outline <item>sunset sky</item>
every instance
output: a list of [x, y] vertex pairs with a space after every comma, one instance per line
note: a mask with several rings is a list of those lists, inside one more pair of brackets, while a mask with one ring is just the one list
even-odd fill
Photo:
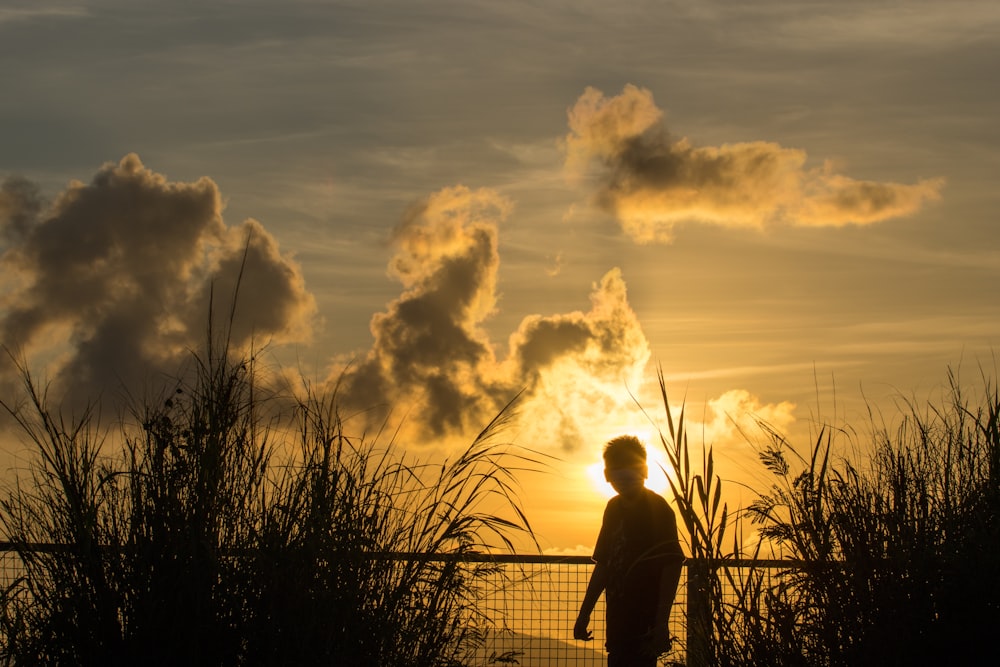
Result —
[[[519, 445], [559, 458], [550, 474], [524, 477], [524, 498], [544, 548], [562, 551], [591, 546], [605, 498], [591, 478], [603, 441], [623, 431], [653, 434], [631, 398], [660, 418], [656, 368], [662, 367], [673, 403], [686, 402], [694, 441], [713, 443], [728, 478], [746, 481], [754, 451], [732, 424], [756, 414], [788, 432], [806, 433], [817, 420], [859, 421], [867, 402], [891, 407], [894, 396], [926, 397], [945, 384], [949, 365], [974, 384], [981, 365], [993, 376], [1000, 335], [1000, 123], [1000, 4], [992, 0], [736, 1], [393, 0], [252, 2], [0, 1], [0, 222], [2, 234], [0, 333], [4, 345], [24, 351], [69, 403], [167, 373], [203, 338], [209, 288], [231, 295], [248, 234], [251, 240], [233, 336], [268, 342], [268, 360], [318, 383], [339, 378], [350, 410], [388, 406], [405, 425], [400, 442], [417, 455], [464, 443], [521, 390], [520, 419], [504, 435]], [[9, 392], [15, 379], [3, 368], [0, 387]]]

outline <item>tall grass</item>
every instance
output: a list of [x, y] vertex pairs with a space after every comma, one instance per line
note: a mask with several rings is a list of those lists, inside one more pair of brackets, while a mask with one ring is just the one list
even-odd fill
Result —
[[[672, 490], [689, 536], [694, 562], [689, 570], [712, 603], [688, 617], [702, 641], [688, 647], [689, 665], [820, 665], [824, 666], [977, 664], [994, 649], [991, 633], [1000, 620], [1000, 402], [995, 385], [985, 376], [981, 393], [970, 398], [950, 373], [949, 394], [939, 403], [904, 402], [896, 419], [878, 422], [873, 414], [865, 437], [824, 425], [813, 441], [798, 449], [769, 425], [761, 424], [765, 438], [759, 458], [773, 480], [770, 488], [758, 490], [756, 499], [734, 523], [720, 502], [722, 481], [714, 470], [711, 448], [703, 448], [701, 469], [692, 469], [683, 416], [675, 421], [663, 390], [670, 431], [662, 436], [673, 474]], [[790, 564], [777, 571], [756, 560], [762, 546], [778, 549]], [[762, 537], [753, 553], [745, 554], [742, 544], [747, 519]], [[850, 439], [849, 455], [835, 455], [837, 438]], [[735, 559], [749, 556], [752, 565], [736, 564]]]
[[659, 433], [671, 471], [666, 476], [681, 519], [691, 557], [687, 563], [688, 597], [687, 621], [689, 628], [688, 637], [699, 639], [687, 643], [686, 650], [690, 662], [699, 665], [714, 664], [711, 639], [715, 633], [713, 627], [721, 617], [714, 613], [710, 601], [720, 599], [723, 592], [723, 580], [718, 576], [719, 568], [728, 555], [724, 541], [730, 526], [728, 505], [722, 502], [722, 481], [716, 473], [712, 446], [702, 447], [700, 468], [692, 467], [690, 445], [685, 424], [685, 411], [682, 406], [676, 420], [670, 406], [662, 370], [658, 376], [661, 395], [666, 415], [668, 431]]
[[515, 535], [534, 536], [519, 504], [514, 474], [534, 461], [497, 440], [508, 414], [505, 410], [458, 456], [444, 463], [422, 463], [402, 454], [393, 441], [348, 435], [334, 396], [309, 395], [294, 405], [294, 433], [275, 415], [275, 401], [259, 389], [254, 362], [211, 353], [195, 360], [195, 378], [137, 406], [113, 439], [107, 437], [91, 411], [71, 423], [62, 419], [22, 365], [26, 400], [4, 404], [37, 452], [29, 473], [0, 502], [0, 529], [23, 561], [24, 573], [3, 595], [1, 656], [18, 665], [457, 665], [470, 653], [490, 620], [474, 604], [477, 587], [492, 566], [459, 560], [461, 554], [511, 548]]
[[[482, 579], [495, 573], [489, 562], [461, 560], [463, 554], [513, 548], [514, 537], [534, 534], [518, 503], [516, 474], [537, 462], [497, 440], [509, 412], [503, 411], [463, 452], [443, 463], [422, 462], [403, 455], [390, 437], [349, 435], [334, 395], [309, 393], [291, 408], [291, 431], [278, 402], [259, 388], [254, 362], [211, 352], [195, 359], [194, 378], [136, 406], [112, 438], [91, 409], [69, 421], [54, 410], [23, 364], [24, 401], [2, 403], [36, 451], [31, 468], [0, 501], [1, 537], [15, 544], [24, 574], [0, 594], [0, 659], [16, 665], [379, 665], [452, 666], [465, 664], [492, 620], [474, 602]], [[872, 415], [868, 432], [824, 425], [811, 440], [798, 446], [765, 423], [759, 453], [770, 482], [746, 509], [730, 511], [711, 444], [696, 451], [687, 438], [685, 411], [670, 408], [662, 372], [659, 379], [668, 428], [659, 435], [668, 459], [670, 483], [690, 552], [687, 664], [805, 666], [976, 664], [992, 647], [990, 631], [1000, 622], [1000, 400], [990, 379], [972, 396], [951, 376], [947, 397], [935, 403], [903, 402], [899, 414], [881, 422]], [[777, 571], [756, 557], [773, 547], [790, 561]], [[749, 530], [758, 531], [760, 541], [746, 553]]]

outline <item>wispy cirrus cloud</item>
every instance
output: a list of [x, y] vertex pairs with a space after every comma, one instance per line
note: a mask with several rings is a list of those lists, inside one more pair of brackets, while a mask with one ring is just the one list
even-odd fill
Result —
[[782, 224], [816, 227], [870, 224], [915, 213], [931, 200], [939, 199], [943, 179], [928, 179], [912, 184], [859, 180], [837, 172], [831, 162], [808, 168], [806, 152], [770, 142], [757, 141], [698, 147], [685, 138], [673, 138], [650, 91], [628, 84], [620, 95], [608, 97], [594, 88], [588, 88], [569, 111], [570, 134], [566, 137], [566, 170], [593, 188], [593, 203], [615, 216], [626, 233], [639, 242], [669, 242], [678, 223], [701, 222], [731, 227], [756, 228]]
[[74, 6], [52, 6], [50, 7], [14, 7], [0, 8], [0, 24], [36, 20], [87, 17], [89, 13], [86, 8]]

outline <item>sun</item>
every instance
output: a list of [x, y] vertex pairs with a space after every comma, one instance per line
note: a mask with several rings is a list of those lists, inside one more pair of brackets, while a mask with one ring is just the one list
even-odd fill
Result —
[[[649, 474], [645, 483], [646, 487], [666, 497], [668, 496], [670, 485], [664, 470], [667, 466], [665, 455], [653, 448], [649, 448], [647, 454]], [[585, 470], [587, 479], [591, 482], [593, 488], [604, 497], [609, 499], [617, 494], [604, 477], [604, 466], [602, 460], [586, 466]]]
[[616, 493], [609, 483], [604, 479], [604, 469], [603, 462], [599, 461], [586, 466], [586, 476], [590, 481], [594, 489], [607, 499], [613, 497]]

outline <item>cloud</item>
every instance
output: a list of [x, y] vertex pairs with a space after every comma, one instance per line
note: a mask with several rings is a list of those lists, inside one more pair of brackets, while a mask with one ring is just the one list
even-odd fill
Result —
[[48, 8], [0, 8], [0, 25], [7, 23], [54, 18], [77, 18], [89, 16], [86, 9], [77, 7], [50, 7]]
[[10, 177], [0, 184], [0, 230], [3, 234], [4, 241], [8, 244], [15, 244], [22, 241], [28, 232], [33, 222], [40, 214], [44, 204], [38, 187], [26, 179], [19, 177]]
[[[0, 314], [0, 334], [5, 345], [47, 362], [55, 393], [71, 408], [95, 399], [113, 399], [121, 390], [140, 392], [157, 379], [176, 376], [191, 349], [203, 349], [211, 302], [216, 333], [229, 330], [233, 346], [309, 341], [316, 306], [300, 271], [262, 224], [251, 219], [231, 228], [224, 222], [219, 188], [207, 177], [191, 183], [174, 182], [145, 168], [135, 154], [101, 168], [89, 184], [73, 182], [51, 202], [45, 202], [32, 182], [9, 178], [0, 189], [0, 236], [4, 241], [0, 273], [7, 288]], [[527, 314], [506, 339], [506, 357], [500, 358], [485, 325], [498, 309], [499, 229], [514, 209], [511, 201], [492, 190], [455, 186], [430, 194], [407, 210], [392, 235], [388, 274], [401, 284], [400, 294], [369, 320], [373, 344], [351, 359], [336, 358], [330, 378], [341, 411], [375, 428], [390, 410], [407, 441], [443, 446], [472, 438], [514, 397], [520, 396], [514, 422], [518, 443], [546, 451], [595, 451], [608, 437], [649, 425], [634, 401], [643, 388], [651, 346], [631, 305], [624, 274], [614, 266], [591, 285], [588, 308], [564, 312]], [[10, 367], [0, 368], [1, 390], [11, 392], [16, 381]], [[728, 401], [726, 412], [757, 406], [745, 399]]]
[[655, 104], [651, 92], [628, 84], [620, 95], [609, 98], [589, 86], [568, 113], [570, 132], [566, 139], [566, 168], [571, 177], [584, 179], [595, 188], [594, 203], [616, 217], [626, 233], [639, 242], [670, 242], [676, 224], [694, 221], [733, 227], [758, 228], [778, 224], [820, 227], [869, 224], [914, 213], [928, 201], [938, 199], [943, 180], [927, 179], [912, 185], [859, 180], [837, 173], [829, 161], [818, 168], [806, 168], [806, 152], [762, 141], [695, 147], [686, 138], [674, 139], [663, 123], [663, 113]]
[[495, 412], [518, 391], [495, 377], [495, 357], [480, 324], [494, 309], [496, 277], [498, 264], [496, 224], [509, 212], [510, 202], [491, 191], [454, 187], [435, 193], [410, 209], [393, 235], [394, 255], [390, 262], [390, 274], [402, 283], [405, 291], [370, 321], [374, 342], [372, 348], [340, 380], [342, 401], [362, 409], [406, 405], [413, 421], [435, 436], [454, 431], [465, 432], [482, 422], [483, 415]]
[[744, 442], [760, 433], [759, 424], [763, 423], [780, 433], [788, 432], [795, 420], [795, 404], [789, 401], [783, 401], [777, 404], [762, 404], [757, 397], [742, 389], [728, 390], [720, 396], [708, 401], [706, 414], [709, 418], [704, 425], [706, 441], [732, 444]]
[[[73, 182], [51, 202], [45, 202], [32, 182], [11, 178], [0, 188], [0, 238], [4, 239], [0, 276], [7, 287], [0, 315], [2, 343], [32, 360], [44, 360], [56, 396], [69, 408], [146, 389], [151, 381], [176, 376], [190, 350], [203, 349], [211, 303], [214, 332], [229, 331], [233, 346], [308, 341], [316, 307], [297, 265], [282, 253], [275, 238], [254, 219], [231, 228], [222, 220], [222, 198], [214, 181], [174, 182], [145, 168], [136, 155], [102, 167], [88, 184]], [[520, 395], [519, 429], [527, 441], [571, 450], [592, 439], [593, 420], [622, 412], [632, 401], [628, 390], [639, 385], [649, 354], [649, 345], [628, 300], [624, 276], [614, 267], [592, 285], [589, 310], [527, 315], [507, 340], [507, 357], [500, 359], [484, 325], [497, 310], [499, 269], [498, 228], [514, 209], [511, 201], [492, 190], [456, 186], [432, 193], [406, 211], [392, 235], [388, 274], [402, 285], [400, 294], [369, 320], [373, 343], [349, 362], [337, 357], [332, 375], [341, 409], [378, 426], [389, 409], [402, 423], [403, 433], [437, 445], [474, 436], [511, 400]], [[0, 375], [5, 393], [17, 382], [9, 366]]]
[[[526, 317], [510, 339], [511, 363], [527, 388], [529, 396], [522, 412], [522, 427], [531, 440], [556, 442], [569, 451], [583, 443], [593, 444], [595, 434], [627, 427], [634, 427], [636, 419], [644, 421], [634, 405], [633, 393], [641, 390], [650, 353], [649, 345], [638, 319], [628, 302], [626, 285], [619, 268], [613, 268], [591, 289], [591, 310], [560, 315]], [[608, 438], [601, 435], [596, 440], [601, 443]]]
[[572, 450], [582, 440], [581, 415], [600, 411], [600, 405], [627, 402], [627, 384], [638, 382], [649, 355], [648, 343], [628, 302], [625, 283], [619, 270], [613, 268], [593, 288], [590, 311], [527, 316], [509, 339], [508, 357], [500, 361], [483, 325], [496, 309], [499, 262], [496, 230], [511, 210], [511, 203], [493, 190], [452, 187], [434, 193], [409, 210], [393, 236], [394, 254], [389, 263], [390, 274], [402, 283], [404, 292], [371, 319], [373, 346], [352, 363], [335, 367], [342, 404], [360, 412], [380, 407], [406, 410], [406, 420], [417, 437], [438, 439], [478, 432], [509, 400], [522, 393], [519, 422], [531, 432], [530, 439], [544, 439]]
[[228, 326], [236, 283], [242, 271], [239, 299], [232, 322], [231, 342], [236, 346], [265, 341], [281, 343], [307, 339], [316, 306], [294, 261], [281, 254], [275, 239], [255, 220], [232, 228], [223, 223], [221, 196], [214, 182], [206, 177], [192, 183], [173, 182], [145, 168], [134, 153], [101, 168], [90, 183], [73, 182], [49, 205], [42, 202], [35, 187], [22, 179], [8, 179], [0, 193], [0, 228], [7, 243], [0, 264], [8, 290], [0, 320], [0, 339], [9, 349], [57, 358], [53, 386], [69, 405], [96, 399], [108, 390], [136, 390], [159, 373], [177, 374], [179, 359], [204, 346], [209, 302], [213, 299], [217, 332]]

